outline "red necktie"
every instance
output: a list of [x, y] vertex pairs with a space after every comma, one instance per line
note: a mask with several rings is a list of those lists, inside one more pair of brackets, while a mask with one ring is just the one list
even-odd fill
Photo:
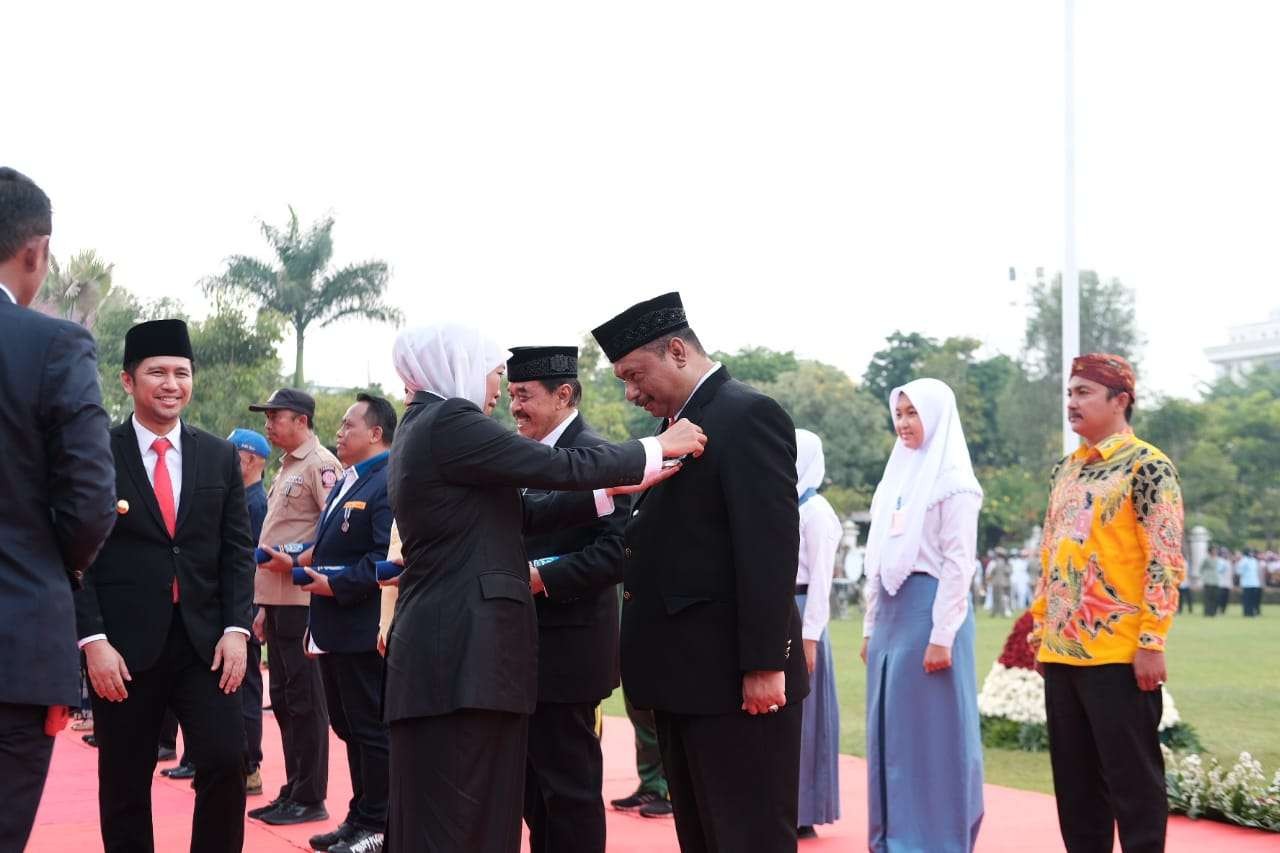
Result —
[[[176, 532], [176, 513], [172, 483], [165, 459], [166, 453], [173, 446], [167, 438], [161, 437], [153, 441], [152, 448], [158, 455], [153, 474], [153, 488], [167, 531], [172, 538]], [[176, 574], [173, 584], [173, 602], [178, 602], [178, 590]]]

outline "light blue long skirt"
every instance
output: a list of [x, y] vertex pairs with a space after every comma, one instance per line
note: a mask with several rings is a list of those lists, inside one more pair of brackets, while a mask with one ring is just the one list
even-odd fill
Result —
[[932, 608], [938, 583], [931, 575], [913, 572], [894, 597], [882, 590], [868, 652], [867, 699], [867, 748], [869, 819], [869, 849], [877, 853], [967, 853], [973, 850], [983, 816], [983, 769], [974, 656], [975, 623], [972, 606], [953, 643], [951, 668], [926, 675], [923, 660], [932, 627]]
[[[827, 632], [824, 631], [817, 648], [815, 671], [810, 677], [810, 694], [803, 700], [798, 821], [798, 826], [814, 826], [835, 822], [840, 816], [838, 773], [839, 735], [839, 711], [833, 660]], [[797, 608], [803, 613], [807, 595], [796, 595]]]

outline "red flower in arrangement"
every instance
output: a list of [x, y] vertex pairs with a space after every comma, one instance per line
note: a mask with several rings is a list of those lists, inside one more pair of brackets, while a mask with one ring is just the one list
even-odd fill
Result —
[[1033, 618], [1029, 610], [1016, 621], [1005, 643], [998, 661], [1001, 665], [1007, 668], [1013, 668], [1034, 669], [1035, 657], [1030, 646], [1026, 640], [1033, 627]]

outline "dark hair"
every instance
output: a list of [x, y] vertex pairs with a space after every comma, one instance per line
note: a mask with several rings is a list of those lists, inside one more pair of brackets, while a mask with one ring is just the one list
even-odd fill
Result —
[[1118, 394], [1123, 393], [1129, 394], [1129, 401], [1125, 410], [1125, 418], [1127, 423], [1131, 422], [1134, 405], [1133, 395], [1126, 390], [1107, 387], [1106, 400], [1114, 399]]
[[50, 199], [31, 179], [11, 168], [0, 166], [0, 262], [8, 261], [33, 237], [50, 235], [52, 231], [52, 213]]
[[582, 386], [578, 379], [574, 378], [567, 378], [557, 379], [545, 378], [537, 380], [548, 393], [553, 394], [557, 391], [560, 386], [567, 385], [571, 388], [572, 393], [570, 403], [575, 406], [580, 402], [582, 394]]
[[642, 347], [652, 352], [664, 359], [670, 343], [674, 338], [679, 338], [702, 356], [706, 354], [704, 349], [698, 337], [690, 327], [685, 326], [663, 335]]
[[389, 401], [381, 397], [365, 393], [357, 393], [357, 401], [366, 403], [367, 407], [364, 417], [366, 425], [371, 428], [380, 427], [382, 431], [383, 442], [388, 445], [392, 444], [397, 423], [397, 416], [393, 406]]

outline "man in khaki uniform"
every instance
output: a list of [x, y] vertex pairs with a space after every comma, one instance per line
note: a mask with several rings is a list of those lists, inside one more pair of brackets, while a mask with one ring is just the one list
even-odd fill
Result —
[[266, 403], [250, 406], [251, 411], [264, 412], [268, 441], [285, 451], [268, 495], [268, 507], [259, 542], [260, 549], [276, 552], [274, 558], [259, 564], [255, 581], [255, 603], [261, 607], [253, 627], [267, 645], [272, 708], [281, 732], [287, 778], [276, 799], [262, 808], [251, 810], [247, 815], [275, 826], [327, 820], [328, 722], [318, 662], [306, 656], [305, 642], [310, 596], [291, 583], [294, 558], [277, 551], [283, 545], [311, 542], [330, 489], [341, 479], [342, 465], [320, 443], [313, 430], [315, 403], [311, 396], [297, 389], [278, 389]]

